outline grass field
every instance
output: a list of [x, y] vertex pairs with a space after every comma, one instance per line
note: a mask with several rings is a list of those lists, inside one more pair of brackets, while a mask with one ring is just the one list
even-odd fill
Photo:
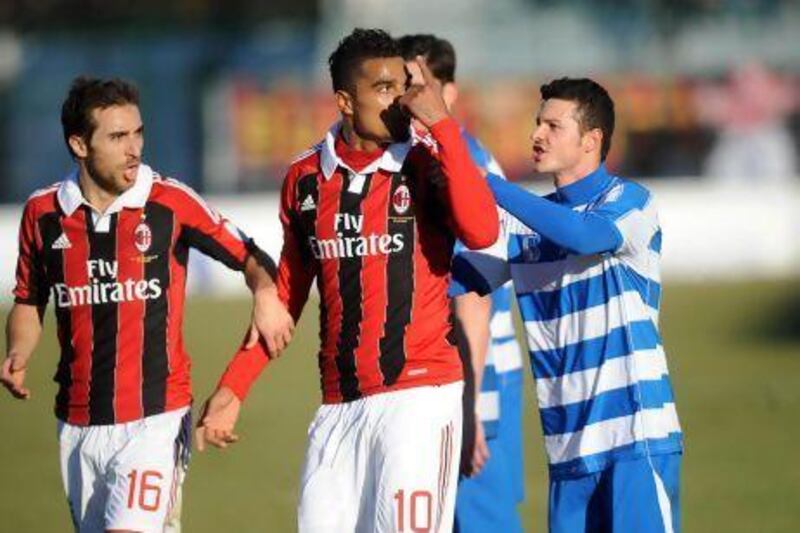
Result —
[[[800, 451], [800, 282], [666, 286], [662, 318], [663, 332], [687, 444], [682, 483], [683, 530], [689, 532], [800, 532], [800, 465], [795, 457]], [[226, 452], [195, 453], [185, 488], [183, 522], [187, 533], [230, 531], [294, 531], [295, 502], [306, 428], [319, 399], [315, 349], [317, 345], [316, 310], [310, 306], [289, 352], [270, 368], [251, 394], [240, 422], [241, 443]], [[33, 361], [29, 382], [35, 396], [25, 404], [0, 397], [0, 531], [21, 532], [70, 531], [69, 521], [58, 470], [54, 419], [50, 410], [56, 386], [50, 381], [57, 359], [52, 321], [46, 325], [45, 338]], [[249, 311], [247, 302], [194, 299], [188, 307], [184, 325], [188, 346], [194, 357], [195, 394], [200, 400], [210, 391], [242, 333]], [[528, 531], [546, 531], [546, 479], [543, 449], [528, 378], [525, 420], [527, 499], [521, 511]]]

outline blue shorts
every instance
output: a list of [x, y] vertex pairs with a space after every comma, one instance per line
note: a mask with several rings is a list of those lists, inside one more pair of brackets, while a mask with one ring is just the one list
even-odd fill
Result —
[[617, 462], [603, 471], [573, 479], [551, 480], [549, 500], [549, 529], [551, 533], [606, 532], [679, 533], [679, 483], [681, 454], [675, 453]]
[[522, 531], [517, 505], [522, 501], [524, 492], [524, 481], [521, 418], [522, 414], [522, 397], [523, 375], [522, 370], [498, 374], [498, 383], [500, 395], [500, 418], [496, 437], [487, 441], [489, 447], [490, 457], [480, 474], [471, 478], [462, 478], [459, 483], [456, 504], [456, 531], [460, 533], [507, 532], [513, 533]]
[[498, 432], [498, 436], [508, 458], [509, 466], [516, 502], [521, 503], [524, 499], [524, 492], [525, 482], [524, 475], [522, 425], [523, 391], [523, 383], [524, 379], [523, 370], [519, 369], [498, 374], [498, 383], [500, 391], [500, 422]]
[[479, 475], [469, 478], [462, 478], [459, 482], [456, 500], [455, 526], [454, 531], [461, 533], [492, 533], [501, 531], [505, 533], [523, 532], [516, 506], [517, 505], [513, 483], [513, 477], [509, 469], [511, 465], [499, 439], [495, 438], [488, 441], [490, 457]]

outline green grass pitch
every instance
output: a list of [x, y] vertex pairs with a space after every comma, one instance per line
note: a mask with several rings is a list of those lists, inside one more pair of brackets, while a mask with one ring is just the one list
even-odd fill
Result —
[[[682, 488], [683, 530], [689, 532], [791, 532], [800, 527], [800, 350], [800, 282], [763, 282], [746, 284], [667, 285], [661, 322], [680, 414], [687, 441]], [[184, 489], [183, 523], [185, 532], [256, 531], [294, 531], [297, 488], [307, 425], [320, 399], [315, 351], [317, 344], [316, 305], [311, 303], [289, 351], [267, 370], [250, 395], [238, 427], [243, 441], [225, 452], [195, 453]], [[14, 401], [4, 391], [0, 403], [0, 531], [67, 531], [71, 529], [59, 474], [54, 418], [51, 407], [56, 386], [50, 381], [58, 358], [52, 319], [48, 318], [45, 334], [28, 374], [34, 397], [26, 403]], [[194, 359], [195, 396], [200, 401], [210, 392], [244, 330], [249, 313], [249, 302], [192, 299], [186, 309], [185, 330], [188, 348]], [[525, 419], [527, 500], [521, 509], [527, 531], [546, 531], [546, 480], [544, 454], [528, 376]]]

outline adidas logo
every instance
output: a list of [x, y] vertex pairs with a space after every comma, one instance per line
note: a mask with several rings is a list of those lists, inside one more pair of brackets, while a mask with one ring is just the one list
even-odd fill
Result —
[[63, 232], [52, 244], [51, 249], [67, 249], [71, 248], [71, 243], [67, 237]]
[[302, 203], [300, 207], [300, 212], [308, 211], [316, 209], [316, 205], [312, 196], [309, 194]]

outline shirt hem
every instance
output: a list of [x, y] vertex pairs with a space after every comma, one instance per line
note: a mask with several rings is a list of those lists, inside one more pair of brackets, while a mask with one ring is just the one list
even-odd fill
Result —
[[561, 480], [581, 477], [603, 471], [619, 462], [634, 460], [650, 456], [666, 455], [677, 453], [683, 453], [683, 445], [682, 441], [659, 444], [651, 444], [645, 449], [638, 448], [633, 450], [626, 450], [618, 452], [611, 451], [603, 459], [595, 458], [588, 460], [582, 460], [576, 465], [569, 466], [549, 465], [550, 480]]
[[192, 401], [190, 400], [184, 404], [172, 406], [166, 408], [160, 412], [151, 414], [146, 416], [136, 417], [132, 418], [118, 419], [113, 422], [104, 424], [78, 423], [69, 420], [69, 417], [63, 417], [56, 413], [56, 419], [59, 421], [72, 426], [81, 427], [92, 427], [111, 426], [133, 422], [169, 413], [183, 409], [192, 405]]
[[463, 376], [460, 372], [440, 378], [435, 379], [407, 381], [388, 386], [377, 387], [361, 391], [361, 395], [356, 398], [345, 400], [337, 397], [339, 392], [330, 393], [324, 393], [323, 396], [322, 404], [326, 405], [347, 403], [361, 399], [370, 396], [413, 388], [429, 386], [439, 386], [448, 385], [463, 380]]

